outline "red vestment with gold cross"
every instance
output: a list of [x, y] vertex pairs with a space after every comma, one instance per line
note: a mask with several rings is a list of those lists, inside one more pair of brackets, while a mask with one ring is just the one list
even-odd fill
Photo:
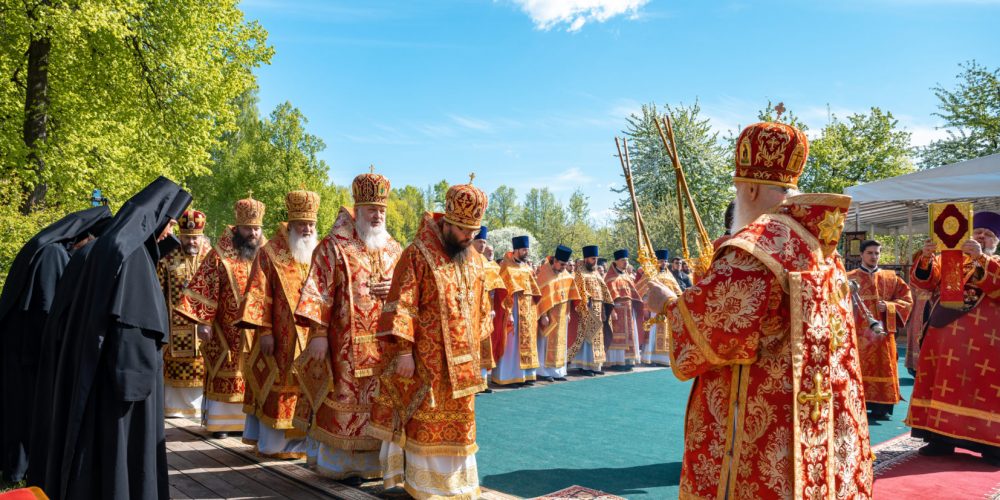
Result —
[[[288, 223], [281, 222], [273, 238], [258, 251], [248, 284], [237, 325], [256, 330], [244, 372], [249, 390], [244, 395], [244, 412], [255, 416], [264, 424], [274, 429], [293, 429], [293, 419], [300, 396], [298, 384], [292, 373], [292, 363], [305, 348], [307, 328], [296, 324], [294, 314], [308, 269], [309, 264], [296, 262], [289, 245]], [[271, 335], [274, 342], [273, 355], [264, 354], [260, 348], [260, 338]], [[301, 432], [286, 433], [287, 438], [301, 437]]]
[[[394, 272], [391, 289], [379, 323], [379, 337], [391, 341], [384, 355], [389, 362], [379, 380], [379, 387], [374, 397], [368, 434], [381, 440], [394, 442], [406, 451], [426, 456], [468, 456], [477, 452], [474, 404], [475, 394], [487, 387], [480, 371], [480, 342], [488, 335], [491, 304], [484, 283], [483, 259], [475, 258], [475, 250], [471, 250], [464, 262], [455, 262], [446, 252], [439, 224], [444, 214], [425, 213], [413, 243], [404, 250]], [[409, 379], [395, 374], [396, 352], [412, 352], [416, 372]]]
[[354, 209], [342, 207], [330, 232], [320, 243], [313, 255], [313, 263], [296, 312], [298, 319], [310, 325], [310, 336], [326, 336], [328, 343], [333, 381], [321, 402], [307, 413], [306, 423], [311, 437], [336, 449], [349, 450], [379, 450], [380, 442], [365, 433], [371, 409], [371, 400], [377, 384], [374, 374], [383, 361], [376, 338], [378, 323], [384, 302], [370, 292], [371, 284], [390, 279], [403, 248], [391, 237], [382, 249], [369, 249], [357, 234]]
[[[946, 309], [936, 304], [931, 311], [926, 332], [923, 338], [907, 423], [913, 428], [993, 447], [1000, 447], [1000, 330], [1000, 256], [984, 256], [975, 262], [965, 257], [963, 285], [966, 307], [959, 311]], [[932, 292], [936, 291], [941, 282], [940, 259], [926, 260], [917, 257], [911, 272], [911, 286]]]
[[[873, 317], [883, 325], [885, 334], [876, 334], [872, 332], [864, 315], [859, 307], [854, 306], [854, 317], [857, 332], [866, 403], [897, 404], [900, 400], [898, 369], [898, 355], [895, 338], [898, 331], [903, 329], [909, 316], [913, 301], [909, 286], [892, 270], [877, 270], [873, 273], [860, 268], [848, 272], [848, 278], [859, 283], [859, 296]], [[876, 305], [880, 300], [886, 303], [886, 311], [880, 313]]]
[[687, 406], [684, 456], [680, 482], [680, 499], [871, 498], [872, 489], [872, 462], [859, 361], [845, 272], [835, 249], [851, 198], [839, 195], [794, 195], [720, 245], [705, 276], [666, 307], [671, 336], [671, 369], [680, 380], [696, 379]]
[[240, 258], [233, 243], [233, 226], [227, 226], [215, 247], [208, 253], [194, 277], [184, 291], [180, 305], [174, 310], [192, 321], [213, 327], [210, 341], [201, 345], [205, 361], [206, 370], [205, 397], [211, 400], [227, 403], [242, 403], [245, 390], [244, 359], [249, 350], [251, 332], [234, 325], [240, 318], [240, 309], [252, 267], [253, 261]]
[[579, 305], [580, 297], [573, 275], [565, 271], [557, 273], [547, 264], [542, 266], [538, 273], [537, 280], [541, 294], [541, 298], [537, 305], [537, 317], [541, 318], [548, 315], [549, 321], [547, 326], [539, 329], [539, 336], [548, 339], [545, 352], [539, 353], [541, 366], [552, 368], [561, 368], [567, 365], [567, 337], [570, 321], [570, 309]]

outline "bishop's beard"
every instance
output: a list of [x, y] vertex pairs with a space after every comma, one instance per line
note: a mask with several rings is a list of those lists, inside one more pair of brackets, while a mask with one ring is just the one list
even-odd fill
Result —
[[317, 244], [317, 236], [315, 232], [305, 238], [294, 230], [289, 232], [288, 239], [289, 247], [292, 254], [297, 263], [304, 264], [310, 264], [313, 252]]
[[383, 249], [388, 243], [390, 236], [386, 229], [385, 224], [381, 223], [376, 226], [372, 226], [369, 222], [362, 220], [356, 224], [358, 236], [368, 249], [377, 250]]
[[745, 206], [741, 204], [739, 197], [734, 198], [734, 205], [732, 227], [730, 228], [730, 234], [734, 235], [748, 225], [757, 219], [753, 214], [749, 213]]
[[239, 232], [234, 230], [233, 233], [233, 244], [238, 256], [243, 260], [253, 260], [255, 257], [260, 245], [260, 239], [248, 239], [243, 237]]

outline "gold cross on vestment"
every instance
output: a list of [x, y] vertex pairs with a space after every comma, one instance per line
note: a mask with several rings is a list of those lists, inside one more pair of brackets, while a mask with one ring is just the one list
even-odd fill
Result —
[[997, 371], [996, 368], [989, 367], [989, 359], [986, 359], [981, 363], [973, 365], [981, 370], [980, 376], [986, 376], [986, 372], [988, 371], [992, 373]]
[[975, 346], [975, 339], [969, 337], [966, 344], [967, 355], [970, 355], [972, 351], [980, 351], [980, 348]]
[[408, 390], [410, 386], [414, 383], [414, 380], [410, 377], [405, 377], [401, 376], [399, 377], [398, 377], [400, 384], [403, 385], [404, 389]]
[[967, 375], [967, 371], [965, 370], [964, 369], [958, 377], [959, 381], [960, 379], [962, 383], [962, 385], [966, 385], [971, 378]]
[[979, 322], [986, 319], [980, 312], [978, 307], [973, 311], [974, 312], [969, 314], [969, 317], [973, 318], [975, 320], [974, 325], [974, 326], [978, 326]]
[[940, 427], [940, 424], [942, 421], [946, 423], [948, 422], [948, 420], [944, 418], [942, 418], [942, 411], [938, 409], [936, 416], [930, 419], [935, 421], [935, 427]]
[[940, 356], [940, 360], [941, 359], [946, 361], [946, 366], [950, 367], [952, 361], [957, 361], [959, 358], [953, 355], [953, 349], [949, 349], [947, 355], [948, 356]]
[[990, 340], [990, 346], [992, 347], [994, 346], [996, 341], [1000, 339], [997, 335], [997, 331], [998, 330], [994, 329], [990, 332], [991, 333], [985, 337]]
[[948, 397], [948, 394], [956, 389], [948, 387], [948, 382], [946, 378], [935, 388], [939, 389], [943, 397]]
[[950, 332], [952, 336], [953, 336], [957, 335], [958, 331], [964, 331], [965, 329], [963, 326], [959, 325], [959, 321], [953, 321], [950, 327]]
[[820, 405], [831, 400], [832, 396], [831, 392], [821, 390], [824, 379], [822, 373], [816, 372], [813, 378], [814, 387], [812, 392], [800, 391], [797, 396], [797, 400], [799, 404], [804, 404], [808, 403], [812, 404], [812, 409], [810, 416], [813, 422], [818, 422], [821, 415]]

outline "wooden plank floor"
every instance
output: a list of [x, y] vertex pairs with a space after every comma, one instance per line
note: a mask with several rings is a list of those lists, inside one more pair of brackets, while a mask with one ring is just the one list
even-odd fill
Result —
[[182, 419], [167, 419], [166, 429], [170, 492], [171, 498], [184, 499], [299, 499], [307, 500], [328, 499], [366, 500], [380, 498], [320, 476], [305, 468], [302, 461], [284, 461], [258, 460], [253, 454], [252, 448], [240, 442], [237, 437], [220, 440], [206, 439], [207, 435], [197, 423]]
[[[255, 455], [252, 447], [245, 444], [238, 438], [214, 439], [197, 422], [185, 419], [166, 419], [167, 452], [171, 498], [178, 499], [342, 499], [347, 500], [406, 499], [410, 496], [400, 489], [384, 491], [380, 480], [366, 482], [357, 488], [350, 487], [317, 474], [305, 467], [303, 460], [291, 461], [262, 459]], [[483, 500], [515, 500], [520, 498], [483, 488]]]

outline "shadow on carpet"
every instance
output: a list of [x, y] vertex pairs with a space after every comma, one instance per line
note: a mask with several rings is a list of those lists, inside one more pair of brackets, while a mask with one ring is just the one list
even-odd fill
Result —
[[492, 488], [515, 495], [528, 496], [537, 490], [537, 484], [555, 485], [560, 488], [578, 485], [621, 496], [646, 494], [648, 489], [678, 486], [681, 467], [681, 462], [657, 464], [619, 468], [520, 470], [502, 474], [483, 476], [483, 482]]

